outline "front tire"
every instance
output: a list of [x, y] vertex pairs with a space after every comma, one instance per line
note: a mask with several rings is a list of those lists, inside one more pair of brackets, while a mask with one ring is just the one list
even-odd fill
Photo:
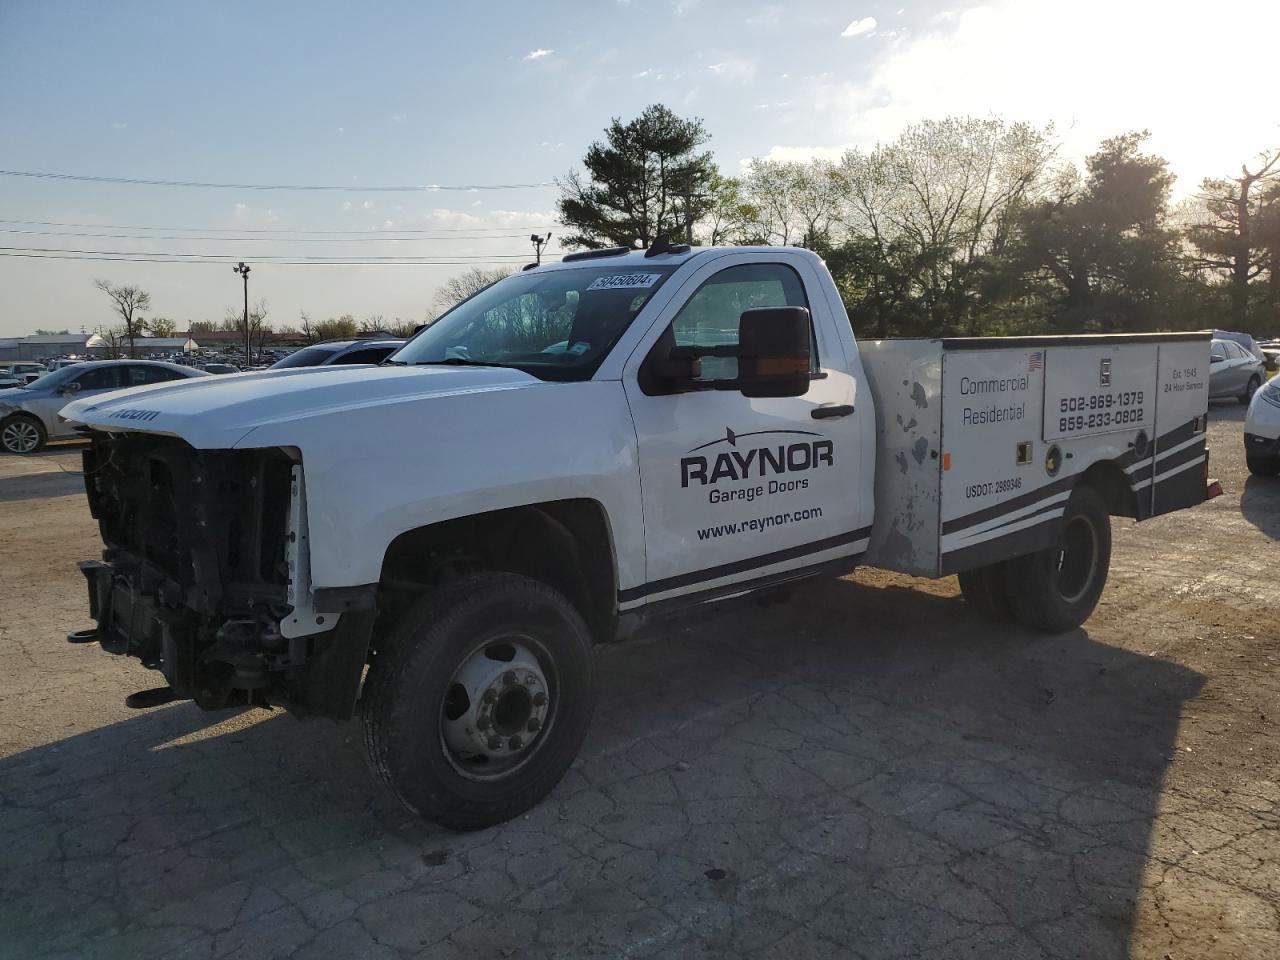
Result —
[[1096, 606], [1107, 580], [1111, 550], [1111, 534], [1109, 514], [1101, 496], [1093, 487], [1085, 486], [1074, 490], [1067, 504], [1055, 544], [1049, 548], [1007, 563], [1007, 594], [1014, 614], [1020, 622], [1047, 633], [1062, 633], [1075, 629], [1085, 622]]
[[1249, 472], [1254, 475], [1268, 477], [1280, 474], [1280, 458], [1268, 457], [1258, 457], [1246, 455], [1246, 462]]
[[454, 830], [474, 830], [503, 822], [531, 808], [555, 786], [574, 760], [588, 729], [594, 703], [594, 658], [589, 630], [580, 614], [561, 594], [543, 583], [512, 573], [487, 573], [468, 576], [431, 593], [410, 607], [383, 639], [379, 637], [361, 700], [366, 749], [372, 766], [406, 807], [427, 819]]
[[47, 443], [47, 432], [39, 419], [26, 414], [14, 414], [0, 423], [0, 446], [7, 452], [15, 454], [31, 454], [40, 451]]
[[1258, 375], [1254, 375], [1250, 379], [1247, 384], [1245, 393], [1238, 397], [1239, 403], [1243, 405], [1248, 405], [1251, 401], [1252, 397], [1261, 386], [1261, 380]]

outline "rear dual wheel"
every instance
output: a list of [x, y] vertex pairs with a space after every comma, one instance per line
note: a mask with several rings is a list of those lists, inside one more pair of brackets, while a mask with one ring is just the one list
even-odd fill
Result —
[[1081, 626], [1094, 610], [1107, 580], [1111, 549], [1110, 517], [1101, 495], [1089, 485], [1075, 489], [1068, 501], [1055, 543], [1047, 549], [960, 575], [964, 598], [985, 615], [997, 620], [1012, 616], [1024, 624], [1049, 633], [1063, 633]]

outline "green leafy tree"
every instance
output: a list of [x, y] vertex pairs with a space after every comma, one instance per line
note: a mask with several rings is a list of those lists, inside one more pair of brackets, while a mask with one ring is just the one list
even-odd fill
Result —
[[573, 232], [563, 240], [568, 246], [596, 249], [608, 246], [631, 246], [638, 240], [646, 247], [665, 229], [673, 238], [693, 241], [695, 224], [714, 207], [717, 172], [710, 151], [698, 151], [710, 139], [700, 119], [681, 119], [664, 105], [654, 104], [628, 124], [615, 117], [605, 132], [605, 140], [592, 143], [584, 158], [585, 175], [575, 170], [559, 181], [559, 220]]
[[1187, 238], [1194, 249], [1193, 267], [1207, 268], [1211, 277], [1224, 277], [1228, 287], [1229, 324], [1237, 329], [1248, 329], [1250, 324], [1250, 284], [1270, 269], [1272, 286], [1276, 286], [1274, 263], [1277, 185], [1280, 181], [1280, 149], [1261, 154], [1254, 171], [1242, 164], [1240, 176], [1232, 178], [1208, 178], [1202, 181], [1197, 220], [1187, 230]]
[[345, 314], [335, 319], [333, 318], [315, 324], [314, 328], [317, 339], [322, 340], [347, 339], [355, 338], [358, 333], [358, 323], [351, 314]]
[[1107, 331], [1153, 329], [1164, 325], [1177, 280], [1177, 233], [1168, 226], [1168, 200], [1173, 179], [1163, 158], [1139, 152], [1148, 135], [1145, 131], [1111, 138], [1086, 160], [1087, 176], [1081, 185], [1066, 184], [1058, 196], [1026, 208], [1019, 221], [1020, 243], [1009, 264], [1025, 281], [1024, 295], [1036, 300], [1036, 313], [1055, 331]]
[[177, 324], [172, 319], [161, 317], [153, 317], [145, 321], [144, 327], [147, 334], [154, 337], [172, 337], [176, 335], [177, 329]]

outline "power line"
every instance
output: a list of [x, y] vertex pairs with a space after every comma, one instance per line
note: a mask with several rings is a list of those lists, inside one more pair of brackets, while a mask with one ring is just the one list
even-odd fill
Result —
[[516, 229], [514, 227], [402, 228], [379, 228], [364, 230], [310, 230], [298, 228], [228, 228], [206, 227], [156, 226], [57, 222], [33, 220], [5, 219], [0, 218], [0, 223], [24, 226], [42, 226], [93, 229], [113, 229], [143, 231], [186, 231], [190, 232], [261, 234], [287, 233], [325, 235], [348, 234], [369, 235], [385, 233], [398, 233], [415, 234], [436, 233], [485, 232]]
[[485, 240], [524, 239], [528, 236], [522, 232], [517, 234], [425, 236], [392, 237], [372, 236], [338, 237], [214, 236], [148, 234], [144, 235], [66, 231], [52, 231], [0, 228], [0, 234], [140, 240], [203, 241], [226, 242], [265, 242], [308, 243], [323, 242], [332, 243], [476, 241]]
[[134, 185], [266, 191], [349, 192], [361, 193], [374, 192], [433, 192], [442, 191], [465, 192], [544, 188], [555, 185], [551, 181], [528, 183], [444, 185], [440, 184], [427, 184], [396, 186], [305, 185], [293, 184], [247, 184], [98, 176], [45, 172], [0, 170], [0, 176], [67, 181]]
[[[409, 258], [386, 260], [351, 259], [347, 260], [285, 259], [266, 261], [272, 266], [292, 266], [296, 265], [317, 266], [483, 266], [510, 266], [513, 260], [527, 260], [527, 257], [511, 257], [499, 259], [477, 257], [473, 259], [438, 260]], [[208, 265], [225, 265], [236, 258], [230, 255], [213, 258], [195, 258], [175, 259], [164, 256], [133, 256], [126, 254], [69, 254], [30, 252], [9, 252], [0, 247], [0, 258], [8, 257], [65, 261], [84, 261]]]
[[[201, 258], [212, 261], [237, 259], [239, 254], [195, 253], [185, 253], [162, 251], [81, 250], [73, 248], [53, 248], [0, 246], [0, 251], [36, 253], [115, 255], [162, 257], [177, 259]], [[421, 257], [392, 256], [340, 257], [289, 255], [256, 255], [255, 260], [262, 261], [284, 259], [321, 262], [356, 259], [378, 261], [417, 260]], [[496, 261], [527, 261], [527, 255], [434, 255], [435, 260], [465, 262], [477, 259]]]

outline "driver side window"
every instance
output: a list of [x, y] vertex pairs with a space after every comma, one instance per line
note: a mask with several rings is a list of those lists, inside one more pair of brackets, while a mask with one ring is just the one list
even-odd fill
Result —
[[[676, 347], [737, 346], [738, 328], [741, 313], [752, 308], [791, 306], [809, 308], [802, 281], [793, 269], [782, 264], [744, 264], [725, 269], [705, 281], [673, 318], [670, 331]], [[737, 359], [730, 357], [706, 357], [701, 360], [701, 380], [734, 379], [737, 375]], [[816, 346], [811, 327], [810, 376], [818, 375], [819, 368]]]

